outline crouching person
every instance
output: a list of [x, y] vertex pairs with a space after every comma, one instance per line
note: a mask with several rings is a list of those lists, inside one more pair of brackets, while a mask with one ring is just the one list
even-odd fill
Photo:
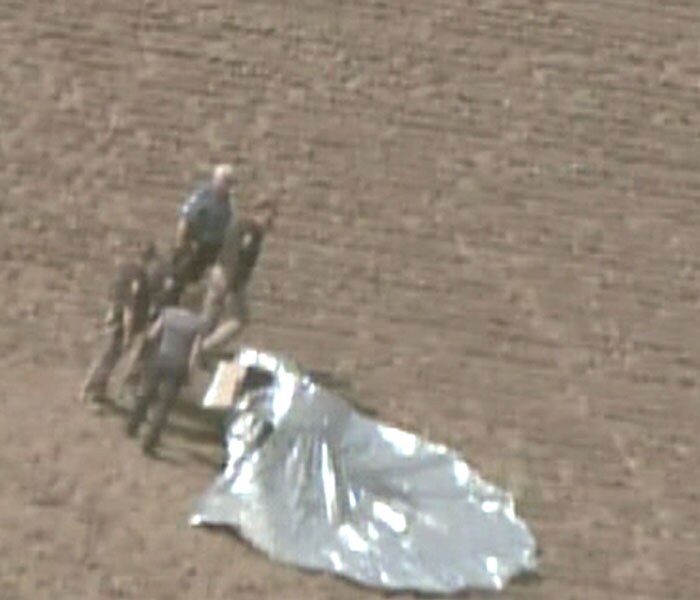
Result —
[[137, 394], [134, 407], [127, 424], [127, 435], [136, 436], [152, 405], [154, 409], [150, 425], [142, 443], [142, 447], [145, 453], [152, 453], [157, 446], [171, 410], [183, 385], [187, 383], [191, 372], [198, 360], [201, 338], [208, 328], [208, 321], [202, 316], [180, 307], [166, 307], [149, 330], [147, 336], [148, 342], [153, 344], [154, 350], [148, 358], [143, 384]]

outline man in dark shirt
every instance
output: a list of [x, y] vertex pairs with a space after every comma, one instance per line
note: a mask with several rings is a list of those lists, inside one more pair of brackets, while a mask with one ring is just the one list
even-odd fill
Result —
[[142, 250], [137, 260], [119, 261], [117, 268], [117, 274], [110, 291], [109, 306], [104, 322], [106, 330], [104, 340], [82, 386], [80, 397], [83, 402], [100, 404], [105, 400], [109, 379], [124, 351], [130, 347], [135, 336], [146, 328], [149, 316], [150, 295], [147, 265], [155, 257], [155, 247], [150, 244]]
[[151, 453], [158, 444], [162, 430], [166, 424], [169, 413], [183, 385], [187, 382], [190, 373], [197, 359], [201, 337], [207, 326], [207, 319], [184, 308], [176, 307], [165, 307], [158, 318], [148, 331], [147, 339], [154, 344], [154, 351], [149, 357], [143, 387], [138, 393], [133, 411], [127, 423], [127, 435], [135, 436], [146, 417], [150, 405], [156, 401], [155, 412], [151, 425], [143, 439], [142, 446], [144, 452]]
[[164, 306], [175, 304], [175, 273], [171, 262], [166, 256], [159, 253], [155, 247], [156, 246], [152, 244], [145, 270], [148, 284], [150, 305], [149, 310], [149, 319], [153, 320]]
[[[155, 321], [164, 307], [175, 304], [175, 286], [174, 273], [170, 261], [153, 249], [145, 268], [149, 292], [149, 322]], [[127, 364], [124, 370], [124, 377], [122, 384], [121, 394], [129, 394], [139, 383], [143, 376], [148, 353], [152, 350], [147, 339], [146, 330], [138, 334], [126, 359]]]
[[176, 244], [173, 260], [176, 276], [175, 300], [177, 300], [186, 286], [201, 279], [205, 271], [216, 259], [224, 239], [226, 229], [234, 217], [233, 201], [230, 197], [230, 191], [233, 181], [233, 171], [231, 165], [218, 165], [213, 172], [211, 182], [194, 192], [183, 205], [177, 231]]
[[219, 350], [234, 338], [248, 321], [248, 308], [246, 294], [247, 286], [260, 254], [265, 236], [271, 230], [277, 211], [277, 204], [260, 204], [251, 218], [242, 219], [228, 228], [219, 256], [210, 273], [203, 305], [203, 313], [209, 322], [211, 330], [202, 344], [202, 355]]

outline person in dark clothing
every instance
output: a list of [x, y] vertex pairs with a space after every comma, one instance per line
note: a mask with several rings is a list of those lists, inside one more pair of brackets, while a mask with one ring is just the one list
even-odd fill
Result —
[[152, 453], [159, 442], [161, 433], [167, 422], [168, 416], [182, 386], [187, 383], [191, 370], [196, 362], [202, 335], [206, 330], [207, 322], [205, 318], [181, 307], [165, 307], [148, 332], [147, 338], [156, 345], [149, 357], [143, 384], [137, 395], [134, 408], [127, 424], [127, 435], [134, 437], [146, 418], [150, 406], [155, 404], [152, 421], [142, 443], [143, 452]]
[[108, 310], [104, 320], [105, 332], [103, 341], [83, 383], [79, 398], [86, 403], [102, 404], [106, 398], [108, 384], [112, 373], [123, 354], [131, 345], [135, 337], [147, 327], [150, 303], [150, 294], [147, 265], [153, 258], [155, 250], [150, 244], [142, 250], [138, 260], [123, 260], [118, 262], [116, 277], [110, 290]]
[[[174, 274], [170, 262], [163, 256], [159, 254], [154, 250], [146, 266], [146, 274], [148, 285], [150, 301], [149, 308], [149, 323], [155, 322], [164, 307], [175, 304], [175, 285]], [[144, 371], [148, 355], [152, 350], [152, 344], [148, 342], [145, 329], [136, 338], [127, 359], [127, 364], [124, 373], [120, 395], [132, 395], [133, 390], [137, 387], [145, 375]]]
[[234, 218], [234, 203], [230, 197], [230, 190], [233, 180], [233, 169], [228, 165], [218, 165], [213, 172], [211, 182], [195, 191], [183, 205], [177, 231], [175, 251], [172, 258], [172, 262], [175, 273], [175, 303], [179, 300], [180, 295], [187, 285], [199, 281], [208, 267], [214, 263], [222, 246], [226, 229]]
[[210, 273], [203, 305], [203, 313], [208, 320], [213, 331], [209, 332], [202, 345], [202, 356], [226, 346], [247, 322], [249, 315], [246, 294], [247, 287], [260, 254], [266, 234], [271, 230], [277, 210], [277, 204], [261, 204], [252, 217], [242, 219], [228, 228], [219, 256]]
[[153, 244], [149, 259], [146, 264], [146, 275], [148, 284], [150, 304], [149, 307], [149, 320], [153, 321], [159, 314], [162, 308], [176, 303], [175, 292], [175, 273], [171, 261], [167, 259], [165, 255], [161, 255], [157, 250]]

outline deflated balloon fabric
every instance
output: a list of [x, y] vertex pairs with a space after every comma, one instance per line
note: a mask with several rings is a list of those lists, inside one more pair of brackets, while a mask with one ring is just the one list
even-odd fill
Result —
[[274, 384], [243, 396], [232, 411], [226, 435], [228, 465], [197, 503], [190, 524], [233, 527], [254, 545], [278, 561], [310, 569], [327, 571], [371, 587], [444, 594], [470, 589], [501, 590], [513, 576], [536, 569], [536, 543], [526, 524], [516, 516], [511, 495], [484, 481], [455, 452], [361, 415], [345, 400], [311, 381], [292, 361], [247, 348], [234, 359], [241, 366], [261, 367], [274, 375]]

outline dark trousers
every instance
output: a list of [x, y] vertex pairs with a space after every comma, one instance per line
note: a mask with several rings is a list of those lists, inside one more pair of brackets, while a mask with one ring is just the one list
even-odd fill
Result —
[[127, 390], [134, 390], [138, 387], [143, 385], [148, 371], [148, 367], [152, 362], [154, 354], [157, 350], [157, 344], [153, 341], [148, 341], [146, 331], [138, 336], [134, 342], [133, 347], [127, 358], [127, 362], [125, 370], [124, 383]]
[[127, 426], [128, 435], [135, 435], [143, 422], [146, 418], [150, 407], [155, 404], [153, 417], [149, 428], [143, 440], [143, 450], [149, 453], [158, 445], [162, 431], [166, 424], [170, 412], [187, 377], [187, 367], [175, 366], [164, 361], [157, 356], [146, 372], [142, 388], [137, 395], [134, 408]]
[[82, 387], [81, 393], [84, 401], [91, 397], [96, 401], [102, 401], [106, 394], [109, 380], [123, 353], [123, 329], [119, 324], [111, 323], [104, 334], [96, 356], [91, 365]]
[[173, 257], [174, 277], [175, 283], [172, 295], [173, 303], [177, 303], [186, 286], [201, 280], [207, 268], [213, 264], [217, 258], [220, 250], [220, 244], [199, 244], [195, 248], [189, 247], [176, 251]]

